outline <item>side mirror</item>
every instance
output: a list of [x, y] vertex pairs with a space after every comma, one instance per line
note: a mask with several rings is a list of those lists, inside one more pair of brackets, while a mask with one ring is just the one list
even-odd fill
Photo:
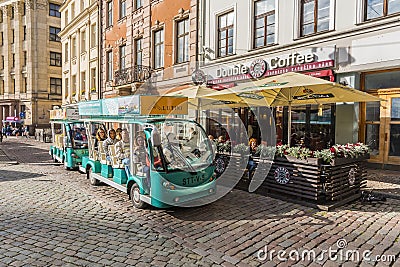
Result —
[[161, 136], [157, 128], [154, 128], [152, 131], [151, 135], [151, 139], [153, 146], [155, 146], [156, 147], [161, 145]]

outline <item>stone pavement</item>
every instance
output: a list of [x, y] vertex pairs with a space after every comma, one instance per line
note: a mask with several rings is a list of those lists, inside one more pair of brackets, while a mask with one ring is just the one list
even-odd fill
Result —
[[[15, 165], [0, 163], [0, 266], [220, 266], [287, 266], [295, 264], [299, 266], [358, 266], [400, 266], [400, 200], [390, 199], [384, 203], [364, 204], [357, 202], [345, 205], [331, 212], [323, 212], [310, 208], [267, 197], [236, 190], [214, 203], [198, 208], [175, 208], [166, 210], [156, 209], [138, 210], [132, 207], [126, 194], [106, 186], [90, 187], [85, 175], [63, 169], [62, 165], [52, 163], [47, 153], [49, 145], [30, 140], [9, 138], [0, 147], [11, 157], [16, 157], [21, 164]], [[313, 261], [300, 258], [301, 253], [312, 256], [311, 252], [321, 256]], [[349, 256], [347, 252], [361, 253], [360, 261]], [[344, 248], [329, 257], [324, 250], [336, 250]], [[377, 255], [387, 261], [377, 262]], [[366, 256], [361, 262], [363, 252]], [[283, 262], [280, 258], [290, 259]]]

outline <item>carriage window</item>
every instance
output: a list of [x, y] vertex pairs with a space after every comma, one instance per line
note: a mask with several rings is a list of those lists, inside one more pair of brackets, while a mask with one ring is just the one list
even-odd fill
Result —
[[88, 146], [88, 139], [87, 137], [85, 128], [83, 123], [72, 123], [68, 126], [70, 126], [70, 140], [71, 138], [73, 148], [87, 148]]

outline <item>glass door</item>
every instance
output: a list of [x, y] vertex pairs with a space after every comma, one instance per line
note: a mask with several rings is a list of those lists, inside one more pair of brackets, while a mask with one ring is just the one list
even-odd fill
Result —
[[384, 104], [387, 106], [386, 111], [386, 115], [384, 119], [385, 121], [385, 133], [384, 137], [385, 145], [384, 164], [396, 164], [396, 165], [400, 164], [400, 93], [398, 89], [398, 94], [392, 94], [386, 95], [387, 102]]

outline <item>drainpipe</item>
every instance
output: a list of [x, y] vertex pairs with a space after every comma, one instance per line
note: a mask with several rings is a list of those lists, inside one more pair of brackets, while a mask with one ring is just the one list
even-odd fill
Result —
[[103, 76], [103, 72], [101, 67], [103, 62], [103, 58], [102, 57], [103, 53], [102, 48], [102, 41], [101, 43], [102, 37], [102, 21], [101, 17], [102, 11], [102, 0], [98, 0], [98, 8], [97, 25], [99, 25], [98, 38], [97, 36], [98, 42], [97, 40], [98, 57], [97, 64], [98, 80], [97, 85], [98, 83], [98, 99], [102, 99], [103, 97], [103, 93], [101, 85], [102, 85]]

